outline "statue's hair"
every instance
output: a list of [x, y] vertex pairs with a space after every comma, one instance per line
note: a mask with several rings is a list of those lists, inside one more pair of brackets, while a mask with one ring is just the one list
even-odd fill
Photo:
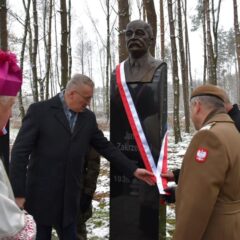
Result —
[[153, 32], [152, 28], [150, 24], [141, 20], [134, 20], [130, 22], [129, 22], [126, 27], [126, 29], [131, 25], [135, 23], [139, 23], [143, 25], [143, 27], [147, 32], [148, 33], [150, 38], [153, 39]]

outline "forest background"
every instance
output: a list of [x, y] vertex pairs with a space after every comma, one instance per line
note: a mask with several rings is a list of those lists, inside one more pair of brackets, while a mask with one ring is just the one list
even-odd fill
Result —
[[128, 22], [135, 19], [141, 19], [148, 22], [152, 25], [154, 34], [154, 44], [151, 49], [152, 55], [168, 63], [169, 122], [174, 130], [175, 142], [181, 141], [181, 131], [189, 132], [191, 127], [188, 107], [189, 95], [194, 87], [203, 83], [210, 83], [219, 85], [225, 88], [233, 102], [240, 103], [240, 38], [238, 13], [239, 0], [198, 0], [194, 1], [180, 0], [91, 0], [32, 0], [12, 1], [0, 0], [0, 48], [4, 50], [11, 50], [17, 54], [24, 76], [24, 83], [20, 94], [17, 115], [22, 119], [30, 103], [44, 100], [53, 96], [60, 90], [64, 88], [71, 75], [76, 72], [82, 73], [90, 76], [96, 84], [95, 96], [90, 107], [98, 114], [103, 115], [108, 123], [109, 117], [109, 89], [111, 73], [117, 64], [127, 58], [128, 54], [125, 46], [124, 31]]
[[[125, 47], [124, 32], [128, 22], [135, 19], [141, 19], [150, 23], [153, 28], [154, 36], [154, 44], [151, 50], [152, 55], [168, 63], [168, 108], [169, 124], [175, 139], [171, 139], [169, 149], [169, 158], [172, 162], [172, 167], [180, 166], [182, 157], [190, 138], [186, 142], [186, 137], [191, 130], [189, 111], [189, 96], [193, 88], [200, 84], [210, 83], [222, 86], [228, 93], [232, 102], [240, 104], [240, 40], [239, 21], [238, 17], [240, 0], [197, 0], [193, 1], [181, 0], [24, 0], [20, 1], [8, 0], [0, 0], [0, 49], [13, 51], [18, 57], [20, 66], [23, 70], [24, 81], [14, 113], [14, 119], [11, 123], [11, 131], [15, 134], [13, 128], [18, 129], [25, 114], [29, 104], [50, 98], [65, 87], [72, 74], [77, 72], [89, 75], [96, 84], [95, 94], [91, 105], [92, 110], [96, 113], [100, 127], [104, 130], [108, 130], [109, 116], [109, 89], [111, 74], [117, 64], [127, 58], [128, 54]], [[95, 199], [99, 200], [97, 211], [106, 216], [105, 206], [106, 188], [110, 184], [105, 176], [109, 169], [108, 165], [101, 170], [107, 182], [104, 186], [104, 190], [96, 193]], [[104, 215], [94, 214], [92, 228], [98, 231], [95, 235], [99, 235], [99, 229], [108, 231], [109, 218], [101, 225], [98, 220]], [[104, 233], [103, 239], [107, 239], [108, 233]], [[173, 145], [173, 141], [178, 144]], [[173, 216], [174, 211], [170, 211]]]

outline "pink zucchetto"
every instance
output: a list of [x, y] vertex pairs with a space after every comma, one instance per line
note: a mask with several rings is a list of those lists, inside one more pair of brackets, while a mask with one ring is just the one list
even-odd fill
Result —
[[8, 51], [7, 52], [3, 51], [0, 48], [0, 95], [5, 96], [16, 96], [21, 87], [22, 83], [22, 71], [18, 65], [17, 66], [17, 62], [16, 55]]

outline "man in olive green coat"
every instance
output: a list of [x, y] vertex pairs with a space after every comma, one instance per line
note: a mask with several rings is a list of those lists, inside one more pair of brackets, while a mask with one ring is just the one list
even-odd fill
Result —
[[176, 240], [240, 240], [240, 186], [240, 135], [233, 122], [226, 112], [223, 102], [224, 98], [219, 88], [213, 85], [203, 85], [194, 90], [191, 97], [191, 118], [196, 129], [199, 130], [194, 136], [185, 154], [181, 170], [176, 196], [176, 227], [173, 239]]
[[77, 240], [87, 240], [87, 232], [86, 223], [88, 219], [92, 217], [92, 200], [96, 189], [97, 181], [98, 176], [100, 171], [100, 156], [97, 151], [93, 148], [90, 148], [85, 158], [84, 175], [83, 173], [82, 185], [79, 214], [78, 218], [77, 227]]

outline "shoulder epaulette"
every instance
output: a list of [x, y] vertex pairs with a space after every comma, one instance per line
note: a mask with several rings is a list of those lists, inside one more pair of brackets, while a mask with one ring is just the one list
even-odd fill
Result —
[[212, 128], [216, 123], [217, 122], [214, 122], [210, 123], [202, 127], [200, 130], [208, 130]]

